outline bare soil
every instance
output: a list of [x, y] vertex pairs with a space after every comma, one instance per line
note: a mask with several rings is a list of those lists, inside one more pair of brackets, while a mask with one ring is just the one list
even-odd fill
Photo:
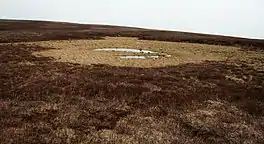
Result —
[[[81, 64], [69, 61], [58, 61], [54, 56], [35, 55], [33, 54], [57, 49], [55, 45], [32, 44], [24, 43], [12, 43], [0, 44], [1, 57], [0, 66], [0, 109], [0, 143], [195, 143], [264, 143], [264, 62], [263, 51], [244, 51], [244, 49], [232, 47], [234, 51], [233, 57], [229, 59], [211, 60], [204, 60], [198, 63], [180, 63], [176, 65], [151, 67], [119, 66], [107, 64]], [[23, 34], [18, 37], [18, 41], [27, 41]], [[39, 37], [32, 36], [30, 41], [40, 41]], [[184, 49], [189, 51], [197, 45], [193, 44]], [[229, 51], [216, 52], [221, 56]], [[204, 48], [204, 52], [211, 52], [210, 48]], [[5, 29], [6, 34], [11, 30], [16, 28]], [[48, 44], [54, 44], [53, 40]], [[66, 44], [62, 42], [57, 45]]]

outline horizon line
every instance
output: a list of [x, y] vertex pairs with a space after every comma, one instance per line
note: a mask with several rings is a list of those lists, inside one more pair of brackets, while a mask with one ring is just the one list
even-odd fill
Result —
[[61, 20], [45, 19], [37, 19], [31, 18], [33, 19], [17, 18], [13, 18], [3, 17], [5, 18], [0, 18], [0, 20], [17, 20], [34, 21], [52, 22], [58, 22], [67, 23], [78, 24], [99, 25], [112, 26], [123, 27], [134, 28], [150, 30], [164, 31], [175, 32], [191, 33], [196, 34], [200, 34], [211, 35], [227, 37], [243, 38], [247, 39], [264, 40], [264, 36], [262, 39], [262, 37], [242, 36], [236, 35], [232, 35], [217, 33], [208, 32], [190, 31], [179, 30], [177, 29], [165, 28], [147, 27], [142, 26], [128, 25], [123, 25], [107, 23], [91, 23], [80, 21]]

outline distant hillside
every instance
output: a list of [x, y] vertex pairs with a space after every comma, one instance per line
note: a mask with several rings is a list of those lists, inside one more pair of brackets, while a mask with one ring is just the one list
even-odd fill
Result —
[[144, 29], [128, 27], [113, 26], [107, 25], [103, 25], [85, 24], [81, 24], [62, 22], [43, 21], [24, 20], [1, 20], [0, 18], [0, 31], [11, 30], [38, 30], [36, 31], [43, 30], [96, 30], [113, 29], [126, 30], [133, 31], [144, 30]]
[[184, 32], [155, 30], [138, 28], [130, 27], [126, 27], [105, 25], [85, 24], [80, 24], [61, 22], [40, 21], [22, 20], [0, 20], [0, 43], [10, 42], [33, 41], [55, 40], [74, 39], [99, 39], [105, 36], [112, 36], [133, 37], [137, 37], [144, 40], [158, 40], [163, 41], [182, 42], [199, 43], [208, 44], [223, 45], [242, 46], [246, 48], [257, 49], [264, 49], [264, 40], [258, 39], [252, 39], [232, 37], [223, 36], [215, 35], [201, 34]]

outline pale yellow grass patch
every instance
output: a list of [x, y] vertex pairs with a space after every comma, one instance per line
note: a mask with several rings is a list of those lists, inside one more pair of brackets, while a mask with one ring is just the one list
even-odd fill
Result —
[[[226, 46], [221, 46], [200, 44], [173, 42], [152, 41], [146, 40], [138, 40], [137, 38], [115, 37], [106, 37], [105, 40], [70, 40], [54, 41], [32, 42], [25, 44], [37, 45], [45, 47], [55, 48], [51, 50], [42, 51], [33, 53], [35, 55], [42, 56], [53, 57], [59, 62], [66, 62], [77, 63], [86, 65], [95, 64], [107, 64], [115, 66], [121, 66], [144, 67], [161, 67], [165, 66], [182, 64], [187, 63], [199, 63], [206, 60], [215, 61], [231, 60], [242, 59], [248, 59], [253, 62], [257, 58], [264, 57], [264, 53], [253, 52], [245, 51], [241, 51], [241, 49], [236, 47]], [[118, 56], [125, 55], [139, 55], [135, 53], [106, 52], [92, 51], [97, 48], [134, 48], [139, 49], [156, 51], [160, 54], [167, 54], [172, 56], [170, 57], [162, 57], [158, 59], [122, 59]]]
[[36, 65], [34, 63], [29, 61], [27, 61], [18, 63], [20, 65], [24, 65], [31, 66]]
[[229, 79], [234, 81], [238, 83], [243, 83], [241, 84], [246, 83], [243, 79], [239, 78], [238, 78], [235, 76], [226, 75], [226, 77], [225, 75], [226, 79]]

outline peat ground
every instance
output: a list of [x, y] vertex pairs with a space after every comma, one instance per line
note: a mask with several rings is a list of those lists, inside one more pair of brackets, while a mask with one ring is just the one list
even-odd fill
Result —
[[[171, 66], [152, 68], [122, 67], [107, 65], [82, 65], [74, 63], [56, 61], [51, 57], [36, 57], [31, 53], [51, 49], [35, 45], [15, 44], [0, 44], [1, 55], [0, 68], [0, 84], [1, 88], [0, 95], [0, 132], [0, 143], [253, 143], [264, 143], [264, 73], [263, 69], [264, 57], [259, 57], [257, 61], [260, 67], [251, 67], [249, 61], [236, 60], [230, 61], [205, 61], [201, 63], [190, 63]], [[18, 38], [22, 40], [23, 36]], [[35, 41], [33, 36], [31, 40]]]
[[0, 43], [13, 42], [38, 41], [57, 40], [80, 39], [100, 39], [105, 36], [118, 37], [136, 37], [142, 40], [156, 40], [160, 41], [183, 42], [209, 44], [231, 46], [238, 46], [242, 47], [246, 49], [263, 50], [264, 46], [264, 39], [252, 39], [233, 37], [214, 35], [203, 34], [183, 32], [155, 30], [138, 28], [104, 25], [78, 24], [73, 23], [57, 22], [41, 21], [19, 20], [8, 20], [0, 19]]

